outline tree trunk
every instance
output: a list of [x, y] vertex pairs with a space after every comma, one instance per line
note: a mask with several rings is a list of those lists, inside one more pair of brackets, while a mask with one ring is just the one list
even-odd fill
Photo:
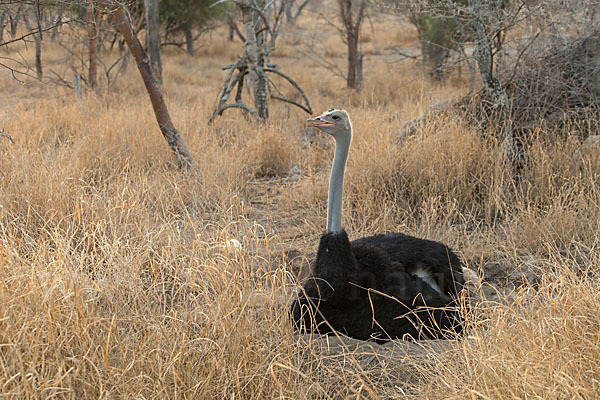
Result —
[[347, 88], [359, 88], [362, 79], [360, 71], [361, 71], [362, 55], [359, 54], [358, 45], [358, 39], [354, 32], [350, 31], [347, 35], [348, 61], [347, 84]]
[[229, 23], [228, 24], [229, 31], [228, 36], [228, 41], [232, 42], [234, 37], [235, 30], [233, 25]]
[[255, 105], [258, 115], [264, 120], [268, 119], [269, 113], [268, 109], [267, 86], [267, 81], [266, 74], [264, 70], [265, 60], [265, 56], [263, 51], [265, 38], [265, 32], [263, 31], [257, 34], [256, 39], [257, 50], [256, 57], [256, 70], [257, 72], [255, 76], [256, 80], [255, 91]]
[[35, 42], [35, 62], [36, 74], [38, 78], [38, 79], [42, 79], [43, 75], [41, 56], [42, 46], [42, 39], [39, 34], [35, 34], [34, 36]]
[[227, 12], [226, 14], [228, 26], [229, 26], [229, 41], [233, 41], [234, 34], [236, 34], [241, 41], [245, 43], [246, 39], [240, 31], [236, 23], [230, 13]]
[[8, 13], [8, 9], [5, 9], [0, 15], [0, 42], [1, 44], [4, 40], [3, 39], [4, 29], [6, 25], [6, 18]]
[[287, 2], [285, 10], [286, 15], [286, 19], [291, 25], [295, 25], [297, 20], [297, 19], [303, 10], [309, 3], [312, 0], [305, 0], [300, 4], [299, 4], [297, 9], [295, 13], [293, 13], [292, 8], [293, 8], [294, 0], [286, 0]]
[[9, 15], [10, 29], [11, 37], [15, 37], [17, 32], [19, 19], [20, 19], [22, 10], [22, 4], [20, 4], [16, 11], [15, 15]]
[[11, 36], [14, 38], [16, 36], [18, 21], [18, 17], [15, 17], [11, 15], [9, 15], [10, 29]]
[[150, 63], [154, 73], [161, 84], [162, 82], [162, 69], [160, 41], [159, 4], [159, 0], [144, 0], [146, 23], [146, 44], [150, 58]]
[[[267, 86], [267, 81], [264, 69], [264, 56], [262, 50], [264, 43], [264, 32], [260, 32], [257, 36], [255, 29], [260, 30], [257, 26], [259, 18], [256, 12], [252, 11], [249, 7], [243, 7], [243, 18], [246, 29], [246, 52], [248, 56], [250, 70], [249, 79], [252, 80], [254, 92], [254, 103], [258, 116], [263, 120], [268, 119]], [[261, 7], [265, 1], [259, 1]], [[261, 20], [260, 26], [263, 25]]]
[[190, 168], [192, 165], [192, 159], [186, 143], [184, 139], [174, 126], [169, 113], [160, 88], [159, 84], [153, 74], [149, 63], [148, 56], [134, 32], [126, 11], [123, 5], [119, 3], [114, 3], [109, 0], [99, 0], [100, 3], [113, 11], [114, 16], [118, 29], [122, 35], [135, 59], [140, 73], [151, 101], [158, 124], [162, 133], [170, 147], [176, 156], [178, 164], [180, 168]]
[[88, 37], [89, 64], [88, 67], [88, 83], [91, 88], [95, 88], [97, 85], [97, 71], [98, 57], [97, 52], [98, 32], [95, 15], [93, 0], [88, 0], [86, 14]]
[[42, 79], [43, 75], [42, 66], [42, 59], [41, 61], [42, 53], [42, 44], [43, 40], [42, 25], [41, 27], [42, 21], [41, 9], [39, 3], [38, 3], [35, 11], [37, 28], [38, 32], [34, 35], [35, 41], [35, 62], [36, 72], [38, 79]]
[[429, 41], [423, 40], [421, 44], [422, 49], [423, 61], [426, 71], [431, 78], [438, 81], [443, 81], [445, 68], [444, 67], [447, 58], [449, 57], [450, 53], [449, 49], [440, 45]]
[[[42, 45], [43, 35], [41, 25], [41, 9], [34, 6], [33, 10], [35, 15], [35, 28], [31, 23], [26, 14], [24, 16], [24, 22], [26, 26], [26, 29], [30, 32], [34, 39], [35, 45], [35, 64], [36, 74], [38, 79], [42, 79], [43, 76], [41, 55], [42, 51]], [[17, 17], [20, 12], [20, 7], [17, 11]]]
[[62, 13], [59, 13], [56, 18], [55, 22], [54, 23], [54, 27], [52, 28], [51, 41], [52, 42], [54, 42], [58, 33], [58, 29], [62, 21]]
[[348, 52], [347, 88], [360, 89], [362, 81], [362, 66], [363, 56], [359, 49], [360, 29], [366, 5], [365, 0], [354, 0], [359, 2], [357, 6], [355, 2], [354, 8], [358, 7], [356, 14], [356, 19], [355, 23], [352, 12], [353, 5], [353, 0], [339, 0], [340, 12], [344, 26], [345, 32], [345, 36]]
[[492, 99], [496, 107], [499, 107], [502, 114], [503, 126], [498, 128], [502, 131], [501, 140], [504, 144], [506, 153], [508, 158], [513, 165], [516, 165], [518, 160], [514, 145], [514, 135], [512, 129], [512, 124], [510, 108], [510, 103], [505, 89], [495, 75], [491, 47], [491, 43], [482, 24], [483, 16], [481, 0], [471, 0], [471, 4], [474, 14], [479, 17], [475, 22], [475, 31], [476, 39], [474, 55], [477, 61], [481, 78], [485, 88]]
[[187, 24], [187, 23], [182, 26], [182, 29], [184, 33], [186, 41], [186, 50], [188, 54], [188, 55], [193, 56], [194, 54], [194, 41], [193, 32], [191, 26], [191, 24]]
[[285, 1], [285, 13], [286, 19], [291, 25], [295, 25], [295, 19], [293, 16], [292, 9], [294, 1], [295, 0], [282, 0]]

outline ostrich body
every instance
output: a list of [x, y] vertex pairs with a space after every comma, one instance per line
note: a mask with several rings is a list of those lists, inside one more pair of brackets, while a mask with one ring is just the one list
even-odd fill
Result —
[[305, 332], [329, 333], [337, 331], [358, 339], [382, 342], [396, 338], [408, 338], [419, 339], [443, 337], [448, 331], [460, 333], [462, 321], [455, 302], [461, 292], [463, 280], [459, 258], [448, 247], [441, 243], [417, 238], [400, 233], [383, 234], [362, 238], [351, 242], [342, 226], [342, 199], [344, 172], [352, 135], [352, 126], [347, 113], [342, 110], [330, 110], [318, 117], [307, 119], [308, 123], [333, 136], [336, 144], [329, 186], [329, 190], [326, 233], [321, 237], [316, 258], [310, 275], [290, 307], [295, 329]]

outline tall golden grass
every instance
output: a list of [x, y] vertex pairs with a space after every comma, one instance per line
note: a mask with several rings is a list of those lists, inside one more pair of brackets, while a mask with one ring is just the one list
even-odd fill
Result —
[[[301, 111], [271, 103], [271, 120], [260, 126], [229, 110], [210, 127], [206, 126], [224, 78], [218, 66], [230, 63], [241, 50], [218, 31], [194, 59], [172, 49], [164, 52], [165, 93], [175, 124], [188, 141], [196, 162], [192, 174], [176, 170], [158, 129], [137, 71], [132, 66], [115, 86], [77, 99], [71, 91], [32, 83], [18, 85], [5, 70], [0, 71], [0, 89], [16, 96], [1, 109], [4, 132], [16, 140], [14, 145], [0, 137], [0, 391], [5, 398], [416, 398], [597, 398], [600, 391], [600, 298], [597, 254], [600, 236], [599, 156], [582, 150], [576, 137], [561, 142], [534, 138], [519, 189], [514, 188], [514, 172], [506, 165], [501, 146], [458, 121], [442, 118], [404, 141], [398, 141], [401, 121], [417, 116], [438, 100], [463, 94], [460, 77], [445, 87], [423, 80], [414, 64], [392, 64], [384, 48], [395, 43], [414, 43], [414, 35], [405, 25], [386, 19], [369, 35], [364, 87], [360, 93], [345, 90], [343, 81], [303, 58], [304, 44], [296, 39], [305, 23], [284, 36], [277, 63], [305, 89], [317, 112], [333, 106], [348, 109], [356, 129], [347, 171], [344, 223], [352, 237], [395, 230], [446, 242], [458, 251], [467, 267], [486, 275], [487, 282], [472, 285], [473, 297], [484, 297], [465, 308], [468, 338], [456, 342], [454, 351], [420, 360], [408, 358], [394, 364], [363, 365], [352, 351], [337, 359], [296, 341], [285, 310], [298, 277], [290, 271], [306, 270], [324, 224], [331, 141], [305, 129]], [[46, 43], [45, 59], [61, 60], [58, 47]], [[332, 31], [324, 31], [327, 46], [336, 49], [341, 44]], [[497, 296], [489, 296], [489, 284], [496, 288]]]

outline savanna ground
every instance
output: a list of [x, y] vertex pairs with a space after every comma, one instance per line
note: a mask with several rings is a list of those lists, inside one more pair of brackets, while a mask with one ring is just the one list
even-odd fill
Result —
[[[600, 302], [597, 252], [600, 240], [600, 155], [581, 150], [579, 136], [549, 141], [543, 131], [533, 141], [517, 190], [500, 146], [459, 121], [442, 119], [399, 142], [402, 121], [416, 117], [437, 101], [465, 94], [469, 77], [453, 77], [444, 85], [425, 80], [416, 62], [395, 60], [391, 46], [418, 46], [412, 26], [393, 17], [379, 17], [364, 26], [365, 80], [361, 93], [345, 89], [345, 82], [307, 57], [318, 18], [308, 11], [295, 28], [287, 26], [273, 60], [304, 88], [316, 113], [332, 107], [348, 109], [356, 129], [347, 170], [344, 223], [352, 238], [394, 230], [444, 242], [454, 248], [466, 265], [488, 282], [469, 289], [486, 297], [465, 308], [469, 339], [456, 341], [453, 351], [417, 359], [409, 356], [396, 363], [381, 361], [366, 365], [351, 350], [338, 357], [295, 339], [285, 311], [299, 277], [305, 273], [325, 223], [328, 172], [333, 148], [330, 140], [304, 127], [305, 113], [271, 102], [269, 121], [261, 126], [230, 110], [207, 127], [225, 76], [219, 67], [233, 62], [241, 51], [240, 42], [228, 42], [223, 28], [204, 38], [198, 54], [192, 58], [173, 48], [163, 53], [165, 98], [175, 123], [188, 142], [195, 160], [193, 172], [178, 171], [158, 129], [140, 78], [133, 64], [113, 87], [76, 98], [72, 90], [34, 83], [18, 84], [6, 70], [0, 70], [0, 126], [16, 143], [0, 138], [0, 388], [4, 398], [412, 398], [599, 398], [600, 389]], [[336, 32], [321, 22], [316, 51], [343, 64], [345, 51]], [[46, 69], [65, 67], [59, 48], [47, 42], [43, 55]], [[33, 58], [32, 47], [20, 51]], [[231, 238], [239, 241], [242, 247], [231, 246]]]

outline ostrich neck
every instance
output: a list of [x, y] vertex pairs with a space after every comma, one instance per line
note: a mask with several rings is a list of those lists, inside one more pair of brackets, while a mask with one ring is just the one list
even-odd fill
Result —
[[342, 208], [343, 186], [345, 168], [351, 141], [351, 127], [347, 135], [341, 135], [335, 138], [335, 153], [330, 177], [328, 201], [327, 220], [327, 232], [338, 232], [342, 230]]

